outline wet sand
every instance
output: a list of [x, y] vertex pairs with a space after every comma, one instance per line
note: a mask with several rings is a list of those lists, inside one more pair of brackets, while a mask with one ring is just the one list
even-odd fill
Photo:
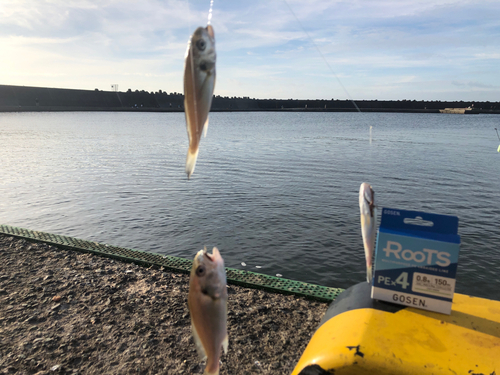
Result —
[[[190, 330], [190, 322], [187, 300], [189, 276], [170, 272], [155, 268], [148, 268], [6, 236], [0, 233], [0, 374], [202, 374], [204, 367], [197, 356]], [[327, 304], [298, 297], [276, 294], [229, 285], [228, 316], [229, 350], [222, 358], [221, 374], [245, 375], [256, 374], [290, 374], [327, 308]]]

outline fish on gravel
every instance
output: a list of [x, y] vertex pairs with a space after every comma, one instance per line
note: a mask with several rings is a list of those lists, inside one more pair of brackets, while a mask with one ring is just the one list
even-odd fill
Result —
[[208, 125], [208, 116], [211, 106], [215, 84], [216, 74], [215, 66], [216, 62], [215, 39], [213, 27], [207, 24], [207, 27], [198, 27], [193, 34], [188, 44], [185, 60], [184, 79], [184, 105], [187, 130], [189, 141], [189, 147], [186, 160], [186, 171], [188, 178], [193, 174], [199, 150], [199, 146], [202, 133], [206, 136]]
[[376, 209], [374, 199], [374, 192], [371, 186], [367, 183], [363, 182], [360, 186], [359, 197], [359, 201], [361, 224], [361, 229], [364, 248], [366, 261], [367, 275], [367, 282], [371, 282], [373, 277], [372, 272], [374, 248], [375, 244], [376, 226]]
[[228, 344], [227, 321], [227, 289], [226, 276], [223, 259], [215, 246], [210, 255], [206, 249], [198, 251], [194, 259], [190, 277], [190, 282], [188, 298], [188, 303], [191, 319], [191, 327], [198, 354], [202, 360], [206, 359], [206, 365], [204, 374], [219, 375], [219, 360], [222, 349], [227, 353]]

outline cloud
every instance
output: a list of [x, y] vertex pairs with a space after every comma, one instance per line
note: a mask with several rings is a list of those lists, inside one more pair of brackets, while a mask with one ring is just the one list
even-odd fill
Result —
[[464, 87], [476, 88], [485, 89], [496, 89], [500, 88], [500, 86], [499, 85], [495, 85], [487, 84], [481, 82], [475, 81], [460, 81], [454, 80], [450, 83], [455, 86]]
[[477, 60], [499, 60], [500, 58], [500, 53], [496, 52], [493, 52], [489, 53], [477, 53], [472, 56]]
[[[383, 99], [379, 95], [398, 99], [398, 91], [407, 98], [412, 94], [418, 99], [433, 92], [443, 94], [443, 84], [451, 91], [460, 87], [450, 82], [461, 82], [464, 76], [461, 96], [468, 90], [470, 95], [500, 95], [497, 74], [500, 45], [500, 3], [495, 1], [449, 0], [394, 1], [338, 0], [323, 0], [275, 2], [256, 0], [251, 2], [215, 2], [212, 22], [215, 29], [218, 61], [217, 90], [231, 96], [286, 97], [309, 95], [320, 98], [344, 97], [345, 93], [336, 81], [335, 74], [353, 97]], [[118, 83], [121, 88], [174, 91], [182, 91], [183, 60], [188, 38], [195, 28], [207, 22], [208, 1], [184, 0], [145, 0], [141, 2], [110, 0], [95, 1], [75, 0], [3, 0], [0, 10], [0, 49], [4, 58], [0, 59], [0, 83], [52, 86], [107, 89], [110, 83]], [[472, 86], [470, 82], [487, 84], [493, 87]]]

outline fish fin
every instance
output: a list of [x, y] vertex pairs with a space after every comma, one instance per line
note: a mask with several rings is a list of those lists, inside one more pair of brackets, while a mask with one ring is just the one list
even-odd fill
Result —
[[227, 354], [228, 346], [228, 335], [226, 335], [226, 336], [222, 343], [223, 349], [225, 354]]
[[197, 149], [196, 152], [192, 153], [188, 150], [188, 152], [186, 162], [186, 172], [188, 176], [188, 180], [190, 178], [194, 171], [199, 149]]
[[208, 127], [209, 119], [207, 116], [207, 119], [204, 125], [203, 130], [203, 135], [205, 138], [207, 133]]
[[218, 369], [214, 372], [210, 372], [205, 369], [204, 373], [202, 374], [207, 375], [219, 375], [219, 369]]
[[194, 325], [192, 324], [191, 323], [192, 332], [194, 341], [196, 345], [197, 352], [201, 360], [205, 360], [207, 357], [205, 350], [201, 341]]

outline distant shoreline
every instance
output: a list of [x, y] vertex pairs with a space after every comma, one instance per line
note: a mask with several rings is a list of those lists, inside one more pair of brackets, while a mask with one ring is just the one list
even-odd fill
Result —
[[[65, 89], [54, 88], [0, 85], [0, 112], [51, 112], [74, 111], [141, 112], [183, 112], [184, 98], [182, 94], [178, 93], [135, 91], [129, 90], [125, 92], [115, 91]], [[446, 108], [457, 109], [471, 108], [465, 114], [500, 114], [500, 102], [429, 101], [403, 100], [354, 100], [356, 101], [333, 99], [329, 100], [319, 99], [302, 100], [298, 99], [257, 99], [246, 97], [231, 97], [214, 96], [211, 111], [218, 112], [357, 112], [359, 107], [360, 112], [428, 113], [438, 113]]]
[[[86, 107], [34, 107], [30, 106], [16, 107], [9, 107], [0, 107], [0, 112], [136, 112], [152, 112], [171, 113], [184, 112], [184, 109], [150, 108], [124, 108], [120, 107], [116, 108]], [[326, 112], [357, 112], [356, 109], [341, 108], [339, 109], [329, 108], [325, 109], [319, 108], [302, 108], [256, 109], [225, 109], [217, 108], [210, 111], [213, 112], [307, 112], [311, 113]], [[362, 109], [361, 112], [377, 112], [410, 113], [440, 113], [438, 109], [405, 109], [383, 108], [372, 108], [370, 109]], [[495, 112], [488, 111], [483, 113], [495, 113], [500, 114], [500, 110]], [[478, 111], [479, 114], [484, 112]]]

